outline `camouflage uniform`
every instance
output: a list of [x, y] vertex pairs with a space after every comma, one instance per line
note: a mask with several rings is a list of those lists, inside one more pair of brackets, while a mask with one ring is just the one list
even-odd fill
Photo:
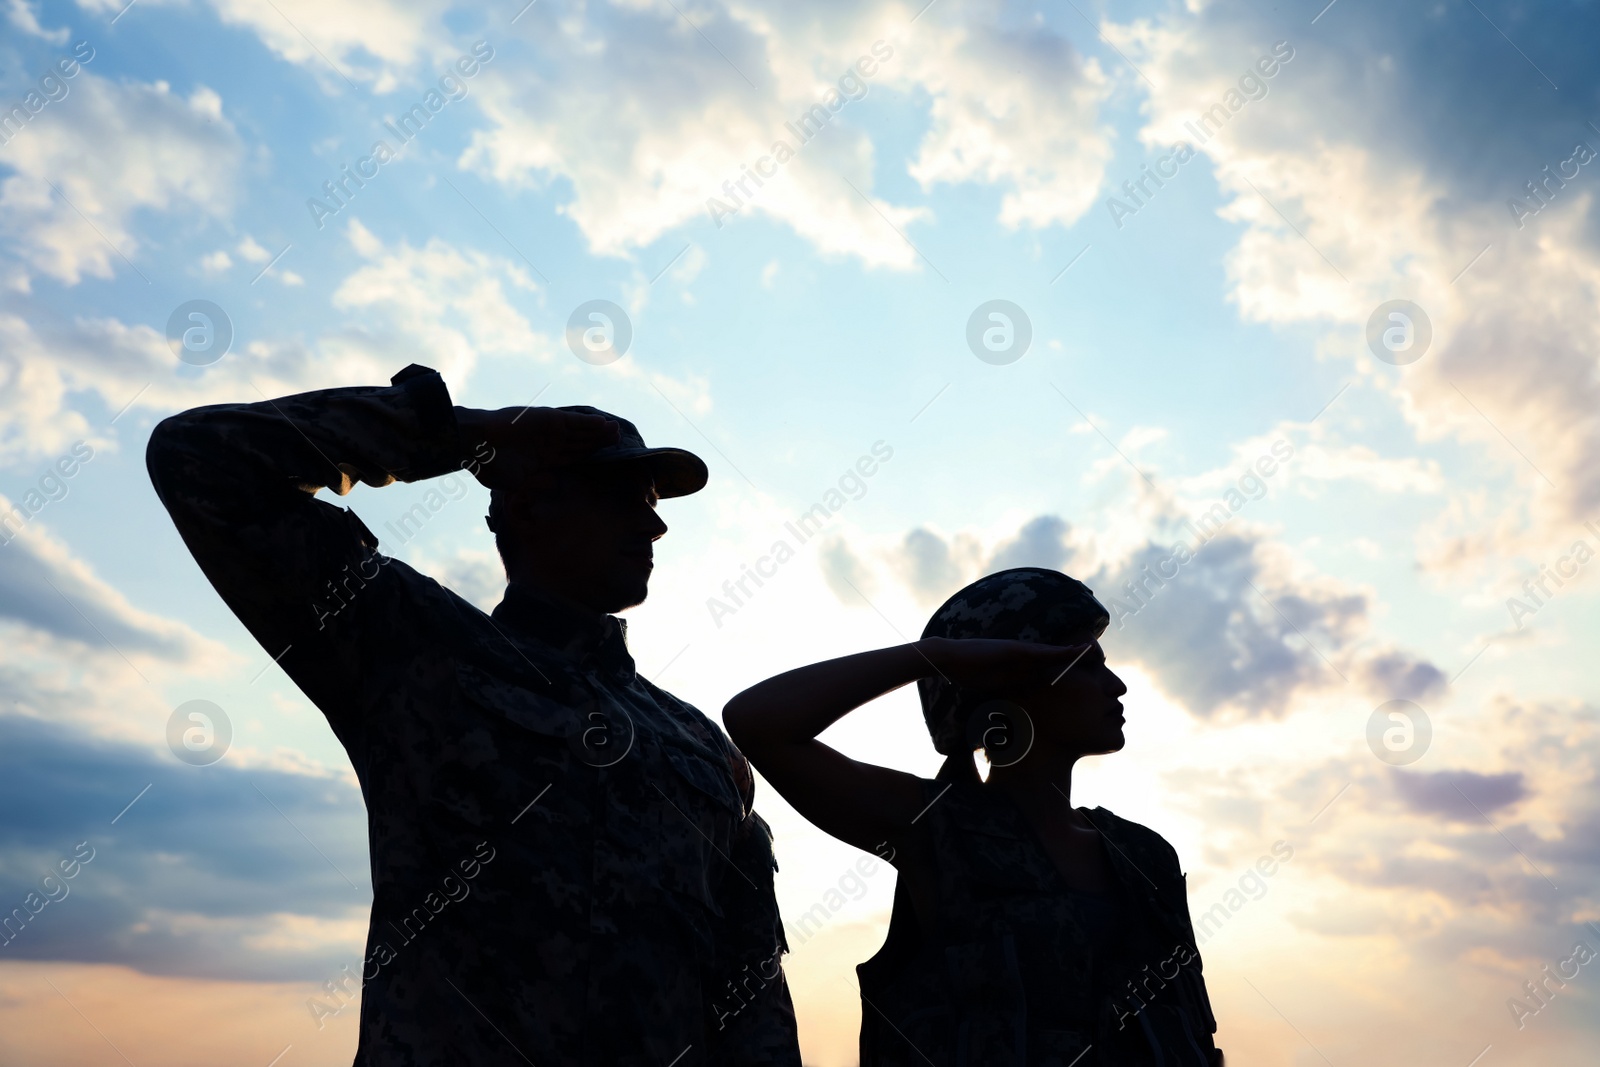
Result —
[[1222, 1062], [1187, 907], [1185, 882], [1174, 850], [1155, 832], [1100, 808], [1084, 812], [1103, 836], [1116, 886], [1112, 898], [1121, 905], [1120, 935], [1106, 944], [1090, 926], [1102, 918], [1068, 887], [1019, 810], [998, 790], [974, 783], [923, 781], [928, 810], [917, 825], [936, 873], [937, 929], [921, 931], [907, 891], [897, 887], [889, 934], [880, 952], [857, 968], [862, 996], [861, 1067], [1211, 1067]]
[[786, 949], [772, 889], [775, 866], [768, 827], [751, 809], [753, 781], [745, 759], [707, 717], [636, 675], [622, 621], [552, 601], [516, 584], [490, 616], [401, 562], [378, 553], [377, 539], [353, 513], [313, 498], [316, 490], [426, 479], [467, 466], [447, 389], [436, 372], [413, 365], [386, 387], [332, 389], [262, 403], [205, 407], [165, 420], [152, 435], [147, 458], [152, 480], [189, 548], [226, 603], [324, 714], [352, 760], [366, 802], [374, 895], [365, 963], [358, 1066], [452, 1064], [799, 1065], [795, 1021], [779, 960]]
[[[926, 810], [918, 819], [919, 848], [937, 875], [935, 929], [922, 930], [903, 881], [897, 890], [889, 933], [881, 952], [858, 968], [862, 998], [861, 1067], [1146, 1067], [1209, 1067], [1222, 1063], [1186, 900], [1186, 883], [1174, 851], [1158, 833], [1099, 808], [1082, 812], [1101, 834], [1116, 888], [1107, 896], [1070, 889], [1021, 812], [1002, 791], [979, 784], [970, 762], [976, 743], [969, 725], [987, 697], [935, 677], [918, 682], [928, 728], [938, 750], [950, 758], [938, 781], [923, 781]], [[1110, 617], [1085, 585], [1056, 571], [1017, 567], [987, 576], [956, 593], [936, 611], [922, 636], [959, 639], [992, 638], [1067, 645], [1097, 639]]]

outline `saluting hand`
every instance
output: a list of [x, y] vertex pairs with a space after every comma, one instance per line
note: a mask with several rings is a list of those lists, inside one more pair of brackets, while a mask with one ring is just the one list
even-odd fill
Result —
[[1092, 656], [1095, 643], [1091, 642], [1068, 646], [1051, 645], [1012, 640], [929, 638], [916, 642], [934, 669], [927, 672], [928, 676], [938, 675], [963, 688], [999, 693], [1023, 691], [1051, 683], [1079, 659]]

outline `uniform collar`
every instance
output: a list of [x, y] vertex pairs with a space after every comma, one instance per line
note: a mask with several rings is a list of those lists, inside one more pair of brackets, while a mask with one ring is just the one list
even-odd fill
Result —
[[513, 582], [508, 585], [504, 598], [491, 614], [494, 620], [551, 647], [573, 663], [582, 666], [594, 666], [630, 681], [635, 673], [634, 662], [626, 646], [626, 621], [585, 607], [565, 598], [522, 582]]
[[[1011, 848], [984, 851], [984, 860], [990, 875], [1020, 886], [1037, 885], [1041, 875], [1059, 882], [1059, 876], [1040, 839], [1013, 798], [1002, 790], [974, 783], [956, 783], [949, 791], [954, 802], [944, 814], [970, 842], [997, 838], [1014, 842]], [[1182, 937], [1182, 929], [1156, 879], [1169, 884], [1172, 873], [1160, 864], [1160, 857], [1146, 846], [1146, 836], [1131, 833], [1126, 822], [1105, 807], [1079, 808], [1106, 842], [1108, 859], [1114, 876], [1124, 893], [1146, 901], [1176, 937]]]

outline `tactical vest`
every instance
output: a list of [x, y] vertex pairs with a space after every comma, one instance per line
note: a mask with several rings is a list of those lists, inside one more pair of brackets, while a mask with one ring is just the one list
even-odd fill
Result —
[[1082, 810], [1102, 834], [1122, 909], [1122, 937], [1097, 952], [1089, 913], [1077, 902], [1023, 814], [1004, 794], [975, 783], [926, 782], [925, 844], [937, 870], [936, 930], [922, 930], [903, 879], [897, 887], [889, 932], [882, 950], [857, 968], [863, 997], [860, 1067], [1220, 1067], [1223, 1058], [1211, 1040], [1215, 1029], [1188, 914], [1185, 882], [1175, 853], [1159, 834], [1101, 808]]

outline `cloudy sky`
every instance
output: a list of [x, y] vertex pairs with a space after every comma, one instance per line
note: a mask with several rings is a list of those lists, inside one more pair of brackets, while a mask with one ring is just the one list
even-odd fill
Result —
[[[0, 910], [45, 902], [0, 953], [0, 1060], [36, 1064], [348, 1064], [355, 1046], [354, 1007], [317, 1022], [306, 1002], [361, 952], [369, 893], [363, 811], [347, 759], [322, 718], [224, 608], [187, 555], [150, 488], [141, 457], [150, 428], [171, 411], [336, 385], [381, 383], [412, 361], [440, 369], [459, 404], [596, 404], [708, 459], [709, 490], [667, 505], [654, 592], [630, 630], [642, 672], [712, 714], [745, 685], [794, 665], [915, 636], [933, 607], [968, 580], [1003, 565], [1051, 565], [1085, 579], [1114, 610], [1107, 655], [1130, 683], [1127, 749], [1081, 766], [1075, 802], [1104, 805], [1167, 835], [1185, 863], [1223, 1048], [1244, 1064], [1592, 1064], [1600, 961], [1579, 964], [1575, 945], [1600, 951], [1600, 680], [1589, 667], [1600, 537], [1600, 217], [1600, 17], [1588, 3], [1128, 2], [749, 5], [741, 0], [512, 0], [489, 8], [431, 0], [3, 0], [0, 27]], [[822, 902], [828, 923], [792, 940], [789, 964], [808, 1064], [852, 1065], [858, 1009], [852, 969], [882, 943], [894, 873], [852, 874], [861, 855], [813, 830], [763, 787], [759, 805], [778, 832], [780, 901], [792, 919]], [[348, 500], [394, 553], [490, 607], [503, 585], [475, 483], [359, 488]], [[828, 736], [851, 754], [930, 775], [938, 764], [905, 691], [860, 711]], [[175, 709], [198, 699], [220, 708], [226, 754], [197, 767], [168, 736]], [[589, 302], [605, 300], [621, 358], [583, 346]], [[785, 526], [808, 511], [824, 528], [801, 545]], [[390, 525], [420, 501], [431, 516], [419, 531]]]

